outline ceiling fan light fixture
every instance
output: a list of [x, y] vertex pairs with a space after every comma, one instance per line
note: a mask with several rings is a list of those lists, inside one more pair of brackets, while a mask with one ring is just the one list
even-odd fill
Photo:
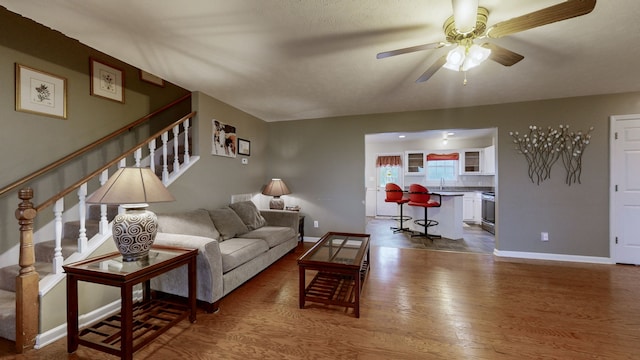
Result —
[[468, 48], [468, 50], [461, 69], [462, 71], [466, 71], [479, 65], [487, 59], [491, 55], [491, 50], [475, 44]]
[[461, 34], [466, 34], [472, 32], [476, 26], [478, 6], [478, 0], [452, 0], [453, 10], [453, 15], [455, 23], [455, 27], [457, 31]]
[[448, 69], [455, 71], [459, 71], [465, 60], [465, 54], [466, 50], [463, 45], [457, 45], [454, 49], [450, 50], [446, 58], [446, 63], [442, 66]]

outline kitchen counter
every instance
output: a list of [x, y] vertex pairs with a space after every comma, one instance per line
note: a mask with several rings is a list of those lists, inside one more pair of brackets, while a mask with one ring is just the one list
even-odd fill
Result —
[[[453, 239], [463, 239], [463, 192], [439, 191], [431, 191], [435, 194], [440, 194], [440, 200], [437, 195], [430, 198], [441, 202], [441, 207], [431, 207], [427, 209], [428, 219], [435, 220], [440, 224], [428, 228], [430, 234], [440, 235], [444, 238]], [[408, 222], [411, 230], [419, 232], [424, 232], [424, 227], [414, 224], [415, 220], [424, 218], [424, 207], [410, 206], [407, 204], [404, 209], [404, 215], [412, 216], [412, 220]]]

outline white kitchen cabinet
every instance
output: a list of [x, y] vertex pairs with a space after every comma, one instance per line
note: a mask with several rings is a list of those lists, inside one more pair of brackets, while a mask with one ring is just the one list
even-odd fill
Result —
[[461, 151], [460, 168], [460, 175], [478, 175], [482, 173], [483, 149], [468, 149]]
[[412, 175], [425, 174], [425, 156], [424, 152], [420, 151], [406, 151], [405, 154], [405, 173]]
[[480, 192], [465, 192], [463, 198], [463, 221], [468, 223], [481, 224], [481, 211], [482, 201]]
[[495, 175], [495, 146], [493, 145], [483, 149], [483, 153], [484, 162], [483, 160], [484, 165], [484, 169], [482, 169], [482, 173], [486, 175]]

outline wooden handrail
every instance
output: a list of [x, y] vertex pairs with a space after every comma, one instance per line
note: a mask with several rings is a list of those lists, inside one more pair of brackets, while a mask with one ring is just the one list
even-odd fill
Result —
[[51, 205], [60, 199], [67, 195], [105, 170], [119, 162], [122, 159], [134, 153], [138, 149], [154, 140], [166, 132], [188, 119], [193, 117], [197, 112], [192, 112], [171, 124], [130, 148], [130, 149], [124, 152], [118, 157], [105, 164], [105, 165], [79, 180], [54, 196], [35, 207], [36, 211], [39, 212], [43, 209]]
[[82, 148], [75, 151], [52, 163], [24, 177], [5, 187], [0, 190], [0, 196], [19, 187], [32, 180], [87, 152], [112, 139], [125, 132], [129, 131], [133, 128], [147, 121], [152, 117], [185, 100], [191, 97], [191, 92], [174, 101], [131, 123]]

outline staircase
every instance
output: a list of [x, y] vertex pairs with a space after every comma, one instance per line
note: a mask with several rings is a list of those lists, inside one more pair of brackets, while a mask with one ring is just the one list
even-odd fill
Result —
[[[18, 354], [31, 347], [38, 347], [37, 339], [40, 335], [39, 322], [37, 316], [39, 303], [46, 300], [42, 297], [57, 284], [66, 278], [62, 270], [63, 264], [79, 261], [91, 256], [94, 251], [106, 241], [111, 241], [111, 228], [109, 223], [118, 212], [118, 206], [95, 205], [87, 206], [85, 200], [89, 195], [87, 189], [95, 189], [104, 183], [115, 169], [126, 166], [149, 167], [158, 174], [166, 187], [197, 161], [198, 157], [192, 156], [189, 121], [196, 114], [192, 112], [142, 141], [53, 197], [36, 206], [29, 201], [34, 197], [32, 189], [24, 188], [18, 193], [22, 202], [16, 212], [20, 226], [19, 262], [0, 269], [0, 337], [15, 341]], [[33, 230], [33, 217], [47, 211], [52, 211], [53, 221]], [[153, 114], [166, 110], [167, 106], [105, 137], [113, 139], [115, 134], [129, 131], [144, 120], [149, 120]], [[78, 192], [77, 203], [65, 208], [64, 197], [74, 191]], [[19, 181], [0, 190], [0, 195], [20, 186]], [[85, 152], [84, 148], [71, 156], [66, 158], [76, 158], [76, 153]], [[26, 177], [24, 183], [34, 178], [33, 174]], [[64, 299], [53, 299], [59, 303], [64, 303]], [[19, 258], [12, 256], [1, 255], [5, 258]], [[43, 173], [41, 168], [36, 175]], [[161, 149], [156, 151], [157, 143]]]

